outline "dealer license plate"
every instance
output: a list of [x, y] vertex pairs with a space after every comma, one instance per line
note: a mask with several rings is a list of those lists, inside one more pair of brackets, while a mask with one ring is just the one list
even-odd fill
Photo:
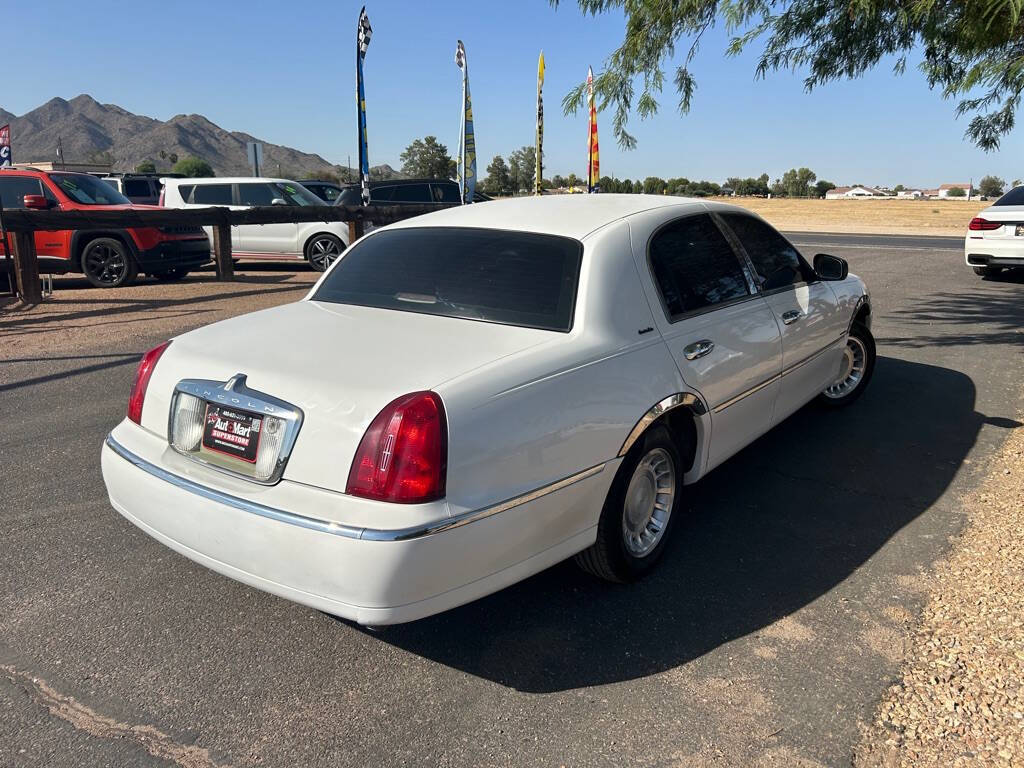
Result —
[[214, 404], [208, 403], [206, 408], [202, 444], [205, 449], [236, 458], [249, 463], [255, 463], [260, 440], [263, 418], [258, 415]]
[[1016, 224], [1015, 231], [1015, 235], [1019, 237], [1024, 236], [1024, 224]]

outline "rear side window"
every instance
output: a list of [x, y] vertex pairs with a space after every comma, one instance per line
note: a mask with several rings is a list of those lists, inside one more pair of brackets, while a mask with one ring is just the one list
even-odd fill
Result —
[[750, 292], [737, 255], [709, 215], [703, 214], [677, 220], [657, 231], [650, 241], [649, 252], [650, 264], [654, 278], [670, 320], [674, 320], [685, 314], [728, 301], [749, 296]]
[[329, 185], [321, 185], [316, 189], [316, 193], [323, 199], [329, 202], [333, 202], [338, 198], [341, 193], [340, 188]]
[[1024, 205], [1024, 186], [1019, 186], [1012, 189], [1000, 197], [993, 205], [998, 206]]
[[191, 203], [190, 199], [193, 191], [196, 185], [188, 184], [178, 185], [178, 190], [182, 200], [185, 203]]
[[395, 186], [393, 194], [390, 198], [392, 202], [409, 203], [426, 203], [433, 200], [428, 184], [404, 184]]
[[153, 197], [153, 192], [149, 180], [143, 179], [127, 179], [123, 181], [123, 193], [128, 197]]
[[232, 205], [232, 190], [230, 184], [200, 184], [195, 186], [192, 196], [191, 202], [195, 204], [218, 205]]
[[440, 203], [448, 203], [457, 204], [461, 202], [458, 185], [451, 183], [444, 183], [440, 184], [432, 184], [433, 196], [433, 201]]
[[346, 251], [314, 295], [314, 300], [453, 317], [564, 332], [571, 330], [582, 254], [582, 243], [569, 238], [521, 232], [485, 229], [428, 227], [385, 230], [368, 237]]
[[762, 291], [769, 291], [808, 281], [812, 278], [799, 253], [790, 243], [768, 224], [751, 216], [735, 213], [721, 214], [722, 218], [737, 237], [753, 264]]
[[357, 187], [346, 187], [341, 191], [337, 201], [336, 202], [337, 205], [361, 205], [361, 190]]
[[38, 178], [11, 176], [4, 175], [0, 180], [0, 198], [3, 208], [12, 209], [24, 209], [23, 199], [25, 195], [39, 195], [44, 194]]

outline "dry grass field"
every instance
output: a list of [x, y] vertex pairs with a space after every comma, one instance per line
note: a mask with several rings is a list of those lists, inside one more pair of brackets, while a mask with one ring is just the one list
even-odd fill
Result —
[[783, 230], [850, 233], [938, 235], [962, 235], [972, 217], [992, 203], [988, 201], [888, 199], [849, 200], [793, 199], [780, 198], [772, 199], [731, 197], [715, 199], [743, 206], [759, 214], [776, 227]]

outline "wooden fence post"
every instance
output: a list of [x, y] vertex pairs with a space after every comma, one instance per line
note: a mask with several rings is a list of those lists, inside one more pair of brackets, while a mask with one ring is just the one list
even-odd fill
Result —
[[234, 279], [234, 271], [231, 240], [231, 226], [226, 223], [218, 223], [213, 227], [216, 269], [218, 281], [230, 281]]
[[34, 240], [34, 231], [14, 231], [12, 239], [14, 269], [17, 291], [24, 303], [33, 305], [41, 303], [42, 296], [37, 257]]
[[348, 222], [349, 232], [349, 246], [359, 238], [363, 236], [365, 228], [363, 219], [359, 219], [357, 220], [351, 220]]

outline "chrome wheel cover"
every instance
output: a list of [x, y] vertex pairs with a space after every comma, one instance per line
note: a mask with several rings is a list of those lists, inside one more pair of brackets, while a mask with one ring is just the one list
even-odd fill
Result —
[[867, 358], [867, 350], [862, 340], [852, 335], [848, 337], [846, 349], [844, 349], [840, 375], [833, 384], [824, 390], [823, 394], [829, 398], [838, 399], [850, 394], [860, 385], [863, 380]]
[[85, 270], [99, 282], [108, 285], [116, 284], [127, 272], [128, 266], [127, 260], [114, 248], [108, 245], [103, 244], [92, 246], [87, 249], [83, 260]]
[[310, 260], [319, 270], [323, 271], [333, 263], [341, 253], [342, 249], [337, 241], [330, 237], [322, 236], [313, 240], [310, 245], [309, 252], [309, 256]]
[[650, 554], [661, 540], [667, 527], [674, 503], [676, 488], [676, 473], [671, 455], [663, 448], [655, 448], [644, 455], [634, 471], [626, 490], [622, 520], [623, 542], [628, 553], [640, 559]]

